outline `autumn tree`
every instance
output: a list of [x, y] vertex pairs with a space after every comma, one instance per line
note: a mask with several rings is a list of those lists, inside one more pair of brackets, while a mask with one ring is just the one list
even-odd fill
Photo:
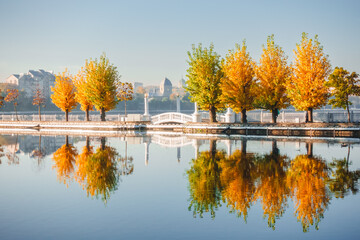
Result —
[[133, 91], [133, 86], [131, 83], [127, 82], [118, 82], [117, 93], [117, 99], [120, 101], [124, 101], [125, 107], [125, 118], [126, 116], [126, 102], [131, 100], [133, 99], [134, 89]]
[[65, 112], [65, 120], [68, 121], [68, 113], [76, 107], [75, 94], [75, 87], [73, 83], [71, 78], [72, 78], [67, 71], [66, 69], [62, 74], [56, 75], [55, 86], [51, 87], [52, 93], [51, 98], [54, 104], [64, 112]]
[[14, 108], [16, 115], [16, 120], [19, 121], [18, 117], [17, 112], [16, 106], [18, 105], [17, 99], [19, 96], [19, 90], [17, 89], [7, 89], [7, 95], [4, 100], [7, 102], [13, 102]]
[[120, 78], [116, 67], [112, 64], [110, 64], [109, 60], [104, 53], [103, 55], [101, 55], [99, 61], [98, 59], [92, 60], [87, 60], [85, 64], [84, 71], [85, 81], [87, 82], [86, 86], [85, 94], [89, 100], [101, 114], [101, 121], [105, 121], [105, 112], [111, 110], [115, 108], [118, 101], [116, 97], [117, 89], [117, 84]]
[[188, 209], [193, 211], [193, 216], [196, 217], [198, 213], [200, 217], [203, 217], [204, 212], [210, 212], [212, 218], [216, 217], [215, 216], [215, 212], [221, 204], [221, 195], [220, 174], [219, 163], [221, 159], [225, 158], [225, 155], [223, 151], [216, 151], [216, 143], [212, 140], [210, 143], [210, 150], [201, 152], [197, 159], [193, 159], [191, 169], [187, 171], [188, 178], [189, 182], [189, 188], [191, 201]]
[[75, 86], [76, 89], [75, 94], [75, 100], [80, 104], [81, 108], [81, 110], [85, 112], [85, 117], [86, 121], [90, 121], [90, 117], [89, 112], [94, 110], [94, 107], [87, 95], [86, 92], [87, 87], [87, 83], [84, 72], [84, 71], [83, 67], [80, 72], [74, 77], [73, 82]]
[[71, 144], [69, 144], [68, 137], [69, 136], [66, 136], [65, 141], [66, 141], [64, 145], [57, 150], [53, 155], [54, 164], [53, 169], [54, 167], [57, 171], [57, 176], [59, 181], [62, 182], [67, 185], [71, 178], [71, 174], [74, 172], [74, 168], [76, 159], [77, 152], [75, 147]]
[[289, 99], [292, 105], [298, 110], [307, 111], [307, 122], [313, 122], [313, 110], [324, 106], [327, 102], [329, 91], [326, 85], [326, 79], [330, 73], [331, 67], [328, 56], [324, 54], [323, 49], [318, 40], [318, 36], [316, 34], [314, 40], [308, 38], [308, 34], [303, 33], [301, 43], [296, 45], [296, 50], [294, 50], [295, 57], [295, 61], [292, 69], [293, 75], [287, 86]]
[[329, 194], [326, 188], [326, 184], [328, 180], [328, 169], [325, 161], [318, 157], [312, 156], [312, 146], [308, 146], [308, 154], [300, 155], [296, 156], [292, 161], [287, 175], [287, 180], [289, 188], [295, 204], [295, 214], [297, 218], [302, 224], [304, 233], [309, 230], [310, 225], [315, 225], [315, 228], [318, 229], [318, 224], [323, 217], [330, 200]]
[[188, 61], [189, 67], [187, 70], [188, 74], [187, 75], [188, 80], [186, 82], [187, 87], [184, 88], [189, 92], [191, 102], [196, 102], [199, 108], [203, 110], [209, 110], [210, 122], [216, 122], [216, 114], [217, 110], [223, 108], [223, 105], [220, 98], [222, 93], [220, 85], [221, 79], [223, 75], [221, 70], [220, 57], [214, 50], [214, 46], [212, 43], [209, 48], [203, 48], [201, 44], [199, 44], [198, 47], [192, 46], [192, 52], [188, 51], [188, 55], [189, 59]]
[[256, 163], [258, 175], [258, 183], [257, 188], [255, 194], [255, 198], [261, 201], [262, 206], [264, 213], [264, 217], [267, 217], [268, 221], [268, 226], [275, 230], [276, 219], [279, 219], [283, 214], [287, 206], [287, 200], [290, 195], [290, 190], [287, 184], [287, 170], [289, 165], [288, 159], [286, 155], [281, 155], [277, 147], [276, 140], [274, 140], [272, 150], [270, 154], [266, 154], [256, 159]]
[[225, 104], [232, 108], [236, 113], [241, 113], [242, 123], [247, 123], [246, 111], [252, 110], [254, 107], [254, 103], [257, 92], [256, 93], [256, 88], [257, 84], [255, 78], [254, 66], [255, 64], [247, 51], [245, 40], [242, 45], [236, 45], [236, 49], [229, 52], [226, 57], [224, 63], [223, 61], [222, 68], [224, 73], [224, 77], [221, 82], [221, 87], [223, 94], [222, 98]]
[[42, 91], [39, 87], [38, 85], [37, 88], [36, 88], [34, 93], [33, 100], [32, 104], [35, 105], [39, 106], [38, 107], [39, 121], [41, 121], [41, 105], [42, 107], [45, 103], [45, 98]]
[[278, 115], [280, 109], [286, 108], [289, 104], [289, 100], [286, 93], [286, 83], [290, 80], [291, 74], [291, 70], [287, 63], [287, 57], [281, 47], [275, 44], [274, 39], [274, 35], [268, 36], [266, 48], [264, 45], [263, 48], [263, 52], [260, 59], [260, 64], [255, 68], [256, 76], [259, 81], [259, 89], [257, 99], [257, 103], [258, 107], [268, 110], [272, 111], [272, 119], [273, 123], [277, 123], [276, 122]]
[[255, 201], [255, 196], [254, 196], [256, 189], [256, 173], [255, 158], [254, 154], [248, 153], [246, 151], [246, 140], [242, 140], [242, 150], [237, 150], [231, 155], [227, 158], [222, 159], [220, 165], [222, 170], [220, 176], [222, 188], [222, 195], [223, 201], [226, 201], [232, 212], [236, 212], [238, 216], [243, 216], [245, 223], [247, 220], [248, 212], [250, 208]]
[[349, 124], [351, 122], [349, 106], [353, 104], [349, 99], [350, 96], [360, 96], [360, 89], [359, 85], [358, 85], [360, 81], [358, 73], [352, 72], [351, 74], [346, 70], [342, 68], [336, 67], [333, 73], [329, 76], [329, 80], [327, 84], [332, 90], [330, 95], [335, 98], [329, 99], [329, 104], [331, 104], [334, 108], [339, 107], [347, 110]]

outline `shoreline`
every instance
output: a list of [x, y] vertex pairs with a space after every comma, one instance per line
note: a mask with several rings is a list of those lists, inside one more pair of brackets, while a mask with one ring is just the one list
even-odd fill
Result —
[[199, 123], [175, 124], [154, 125], [149, 122], [142, 121], [134, 122], [108, 121], [103, 122], [99, 121], [73, 121], [69, 122], [59, 121], [0, 121], [0, 133], [22, 130], [26, 132], [51, 132], [61, 134], [65, 132], [77, 132], [80, 134], [91, 133], [116, 134], [128, 132], [171, 132], [179, 134], [202, 135], [223, 135], [262, 136], [285, 137], [306, 137], [347, 138], [360, 138], [360, 125], [352, 123], [279, 123], [275, 124], [269, 123], [249, 123], [245, 124], [237, 123]]

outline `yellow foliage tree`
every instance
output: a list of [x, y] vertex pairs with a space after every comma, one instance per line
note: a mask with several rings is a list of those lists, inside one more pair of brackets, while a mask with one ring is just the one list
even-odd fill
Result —
[[254, 66], [255, 64], [247, 51], [246, 45], [244, 40], [242, 46], [236, 44], [236, 49], [233, 51], [229, 51], [229, 52], [222, 64], [222, 69], [224, 73], [224, 76], [221, 81], [222, 97], [224, 104], [229, 106], [237, 113], [241, 112], [242, 123], [247, 123], [246, 111], [252, 110], [254, 107], [254, 101], [257, 93], [256, 88], [257, 84], [255, 78]]
[[94, 110], [94, 106], [91, 102], [86, 93], [87, 85], [87, 83], [86, 78], [84, 73], [84, 69], [82, 68], [79, 73], [75, 76], [73, 82], [76, 88], [75, 95], [75, 99], [81, 106], [81, 110], [85, 111], [86, 116], [85, 117], [86, 121], [88, 121], [90, 120], [89, 111], [93, 111]]
[[118, 100], [120, 101], [124, 101], [125, 105], [125, 118], [126, 116], [126, 102], [131, 100], [133, 99], [134, 89], [133, 91], [133, 86], [131, 83], [127, 82], [121, 83], [123, 82], [118, 82], [117, 97]]
[[295, 56], [295, 61], [293, 65], [293, 75], [287, 86], [288, 91], [288, 95], [291, 101], [291, 104], [298, 110], [307, 111], [308, 122], [313, 122], [313, 109], [318, 109], [326, 104], [329, 95], [329, 91], [326, 85], [326, 79], [330, 73], [331, 67], [328, 56], [324, 54], [323, 49], [316, 34], [314, 41], [313, 39], [309, 39], [307, 34], [303, 32], [301, 43], [296, 45]]
[[328, 173], [326, 163], [322, 159], [314, 157], [310, 155], [299, 155], [294, 159], [292, 160], [287, 179], [289, 187], [295, 203], [295, 214], [297, 218], [302, 224], [304, 232], [308, 231], [310, 225], [315, 225], [315, 228], [318, 229], [318, 225], [323, 216], [327, 206], [328, 206], [330, 199], [329, 193], [326, 189], [326, 183], [328, 179]]
[[274, 39], [274, 35], [268, 36], [266, 47], [263, 47], [263, 52], [260, 59], [260, 64], [255, 68], [256, 76], [259, 81], [259, 90], [258, 94], [257, 105], [261, 108], [269, 110], [272, 112], [272, 120], [275, 124], [280, 109], [285, 108], [289, 105], [289, 100], [286, 93], [286, 83], [290, 80], [291, 76], [291, 69], [287, 63], [287, 58], [282, 48], [275, 44]]
[[59, 108], [63, 111], [65, 112], [65, 118], [67, 122], [68, 120], [68, 113], [75, 108], [77, 104], [75, 100], [75, 87], [72, 81], [71, 77], [68, 73], [66, 69], [63, 73], [56, 76], [55, 85], [54, 87], [50, 87], [53, 93], [51, 96], [52, 102]]
[[111, 64], [105, 54], [101, 55], [99, 61], [98, 59], [86, 61], [84, 69], [84, 75], [87, 83], [85, 93], [89, 100], [101, 114], [101, 121], [105, 121], [105, 112], [111, 110], [115, 108], [118, 101], [116, 97], [117, 89], [118, 82], [120, 81], [120, 77], [117, 70], [115, 66]]
[[65, 184], [68, 184], [68, 182], [71, 178], [71, 174], [72, 174], [74, 170], [75, 158], [77, 154], [76, 148], [72, 145], [68, 143], [68, 136], [66, 136], [66, 143], [53, 154], [54, 165], [53, 168], [56, 168], [57, 172], [58, 179]]

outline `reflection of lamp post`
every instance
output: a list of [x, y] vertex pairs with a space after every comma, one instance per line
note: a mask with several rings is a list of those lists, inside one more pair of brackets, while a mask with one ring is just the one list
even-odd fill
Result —
[[145, 163], [146, 167], [148, 165], [149, 155], [149, 146], [151, 142], [151, 139], [145, 138], [144, 137], [145, 151]]
[[227, 147], [227, 150], [228, 156], [231, 156], [232, 152], [232, 144], [230, 139], [226, 140], [225, 139], [225, 143]]
[[193, 144], [192, 144], [195, 150], [195, 159], [199, 158], [198, 157], [199, 149], [199, 144], [197, 139], [193, 139]]
[[181, 156], [181, 148], [179, 147], [177, 147], [177, 156], [178, 162], [180, 162]]

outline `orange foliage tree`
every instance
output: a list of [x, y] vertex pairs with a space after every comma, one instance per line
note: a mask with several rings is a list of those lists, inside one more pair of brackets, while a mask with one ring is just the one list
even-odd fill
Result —
[[64, 112], [65, 112], [65, 120], [68, 121], [68, 113], [76, 107], [75, 94], [75, 87], [72, 81], [71, 77], [68, 73], [66, 69], [62, 74], [56, 75], [55, 86], [50, 88], [53, 92], [54, 93], [50, 96], [54, 104]]
[[276, 140], [273, 143], [273, 149], [271, 153], [265, 155], [258, 158], [256, 163], [258, 175], [258, 183], [255, 195], [256, 199], [260, 199], [264, 213], [264, 217], [267, 216], [268, 222], [268, 226], [275, 230], [275, 226], [276, 220], [283, 215], [287, 206], [287, 200], [290, 195], [290, 190], [287, 184], [287, 179], [288, 157], [279, 154], [279, 151], [276, 145]]
[[7, 102], [13, 102], [14, 108], [16, 114], [16, 118], [18, 122], [19, 120], [18, 118], [16, 106], [18, 105], [17, 101], [16, 101], [19, 96], [19, 90], [17, 89], [7, 89], [7, 93], [8, 93], [4, 100]]
[[255, 157], [254, 154], [247, 154], [245, 149], [246, 147], [241, 150], [236, 150], [232, 155], [227, 158], [222, 160], [220, 165], [222, 170], [221, 174], [222, 192], [222, 196], [224, 201], [226, 201], [229, 207], [230, 205], [231, 211], [237, 212], [238, 216], [243, 216], [245, 222], [247, 220], [248, 212], [255, 200], [254, 194], [256, 189], [255, 183], [256, 179]]
[[319, 158], [314, 157], [311, 155], [299, 155], [294, 159], [292, 161], [288, 173], [287, 179], [289, 187], [295, 203], [295, 214], [297, 218], [302, 224], [304, 232], [308, 231], [310, 225], [315, 225], [315, 228], [318, 229], [318, 224], [323, 217], [330, 200], [329, 194], [326, 188], [326, 184], [328, 180], [328, 169], [325, 161]]
[[84, 73], [84, 69], [82, 68], [80, 72], [75, 76], [73, 82], [76, 88], [75, 95], [75, 99], [81, 106], [81, 110], [85, 111], [86, 116], [85, 117], [86, 121], [88, 121], [90, 120], [89, 111], [93, 111], [94, 110], [94, 106], [91, 102], [86, 93], [87, 86], [87, 82]]
[[53, 154], [54, 165], [53, 168], [56, 168], [59, 181], [60, 181], [67, 185], [71, 178], [71, 174], [73, 173], [74, 169], [75, 160], [77, 153], [76, 148], [68, 142], [68, 136], [66, 136], [66, 143]]
[[313, 39], [309, 39], [307, 34], [303, 32], [301, 43], [296, 45], [295, 56], [295, 61], [293, 65], [293, 75], [287, 86], [288, 91], [288, 95], [291, 101], [291, 104], [298, 110], [307, 111], [308, 122], [313, 122], [313, 109], [318, 109], [326, 104], [329, 94], [329, 90], [325, 83], [328, 76], [331, 70], [331, 66], [327, 55], [324, 54], [323, 49], [316, 34], [314, 41]]
[[257, 85], [255, 77], [254, 66], [255, 64], [247, 51], [246, 45], [244, 40], [242, 46], [236, 44], [236, 49], [229, 52], [222, 64], [222, 69], [224, 73], [224, 76], [221, 81], [222, 97], [224, 104], [229, 106], [237, 113], [241, 112], [242, 123], [247, 123], [246, 111], [252, 110], [254, 107], [254, 103], [256, 95], [256, 89]]
[[257, 102], [259, 107], [265, 109], [272, 111], [272, 120], [275, 124], [280, 109], [285, 108], [289, 105], [289, 100], [286, 93], [286, 83], [290, 80], [291, 74], [291, 70], [287, 63], [287, 58], [282, 48], [275, 44], [274, 39], [274, 35], [268, 36], [266, 47], [263, 47], [263, 52], [260, 59], [260, 64], [255, 68], [256, 76], [259, 81], [259, 89]]
[[125, 118], [126, 116], [126, 102], [131, 100], [133, 99], [134, 89], [133, 91], [133, 86], [131, 83], [127, 82], [118, 82], [117, 97], [118, 100], [120, 101], [124, 101], [125, 105]]
[[37, 87], [34, 94], [33, 99], [32, 105], [33, 103], [33, 105], [37, 105], [38, 107], [39, 121], [41, 121], [41, 106], [45, 104], [45, 98], [42, 91], [39, 87], [38, 85]]

